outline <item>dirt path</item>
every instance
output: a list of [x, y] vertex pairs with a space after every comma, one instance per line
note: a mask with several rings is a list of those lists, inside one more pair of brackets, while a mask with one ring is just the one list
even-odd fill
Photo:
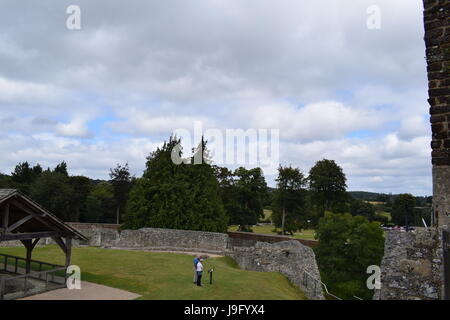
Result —
[[28, 297], [18, 300], [133, 300], [140, 297], [140, 295], [123, 290], [101, 285], [88, 282], [82, 281], [80, 290], [75, 290], [77, 289], [70, 290], [66, 288], [58, 289]]

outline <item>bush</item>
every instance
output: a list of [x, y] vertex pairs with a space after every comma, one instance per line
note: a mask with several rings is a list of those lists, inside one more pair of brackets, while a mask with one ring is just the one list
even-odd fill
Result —
[[383, 232], [378, 222], [370, 222], [365, 218], [361, 216], [353, 216], [349, 214], [339, 214], [327, 213], [324, 218], [321, 218], [316, 233], [319, 240], [319, 244], [315, 251], [317, 255], [319, 267], [323, 274], [325, 282], [329, 287], [331, 292], [341, 298], [350, 299], [355, 295], [365, 299], [374, 294], [366, 288], [366, 281], [368, 276], [366, 273], [367, 267], [371, 265], [380, 265], [384, 250], [384, 239]]

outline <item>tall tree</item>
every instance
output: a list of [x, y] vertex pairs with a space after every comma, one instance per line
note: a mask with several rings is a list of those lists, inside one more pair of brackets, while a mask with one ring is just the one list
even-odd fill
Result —
[[61, 163], [57, 165], [53, 171], [54, 172], [59, 173], [68, 177], [69, 176], [67, 167], [67, 163], [64, 161], [61, 162]]
[[[214, 174], [214, 168], [206, 161], [194, 161], [194, 156], [187, 158], [180, 162], [173, 162], [173, 152], [177, 153], [178, 159], [182, 157], [181, 141], [175, 137], [170, 137], [169, 141], [164, 143], [162, 147], [151, 153], [147, 160], [146, 169], [142, 178], [138, 179], [131, 191], [125, 219], [124, 227], [135, 229], [145, 227], [155, 227], [175, 229], [196, 230], [219, 232], [226, 232], [228, 220], [224, 210], [220, 196], [219, 184]], [[206, 142], [202, 141], [203, 149], [202, 153], [207, 154]]]
[[411, 224], [413, 216], [415, 204], [415, 199], [413, 195], [409, 194], [399, 194], [395, 199], [393, 205], [391, 214], [392, 222], [398, 225], [402, 225]]
[[236, 215], [241, 211], [239, 199], [238, 194], [238, 190], [236, 184], [236, 178], [233, 173], [234, 172], [225, 167], [214, 166], [216, 178], [219, 184], [220, 195], [223, 203], [224, 209], [228, 217], [230, 218], [229, 223], [232, 224], [239, 224], [239, 220]]
[[128, 163], [127, 162], [124, 166], [117, 164], [116, 168], [110, 170], [110, 177], [114, 192], [114, 196], [117, 203], [116, 212], [116, 223], [120, 225], [121, 218], [121, 212], [123, 212], [127, 201], [129, 196], [129, 192], [131, 188], [133, 179], [130, 174]]
[[277, 184], [277, 188], [275, 191], [273, 205], [273, 220], [276, 226], [281, 228], [283, 235], [287, 232], [291, 234], [304, 226], [307, 218], [306, 205], [306, 179], [300, 169], [296, 168], [279, 166], [278, 171], [278, 176], [276, 180]]
[[42, 173], [42, 167], [38, 164], [33, 167], [32, 168], [28, 162], [23, 162], [25, 163], [20, 163], [16, 166], [14, 171], [11, 175], [12, 187], [16, 188], [28, 195], [30, 194], [32, 185], [39, 177]]
[[81, 217], [81, 222], [90, 222], [94, 223], [98, 222], [105, 223], [115, 223], [117, 218], [116, 217], [116, 202], [114, 198], [114, 193], [113, 188], [111, 184], [106, 182], [102, 182], [92, 187], [91, 191], [87, 197], [86, 202], [86, 208], [87, 210], [86, 215]]
[[260, 218], [264, 218], [264, 200], [267, 194], [267, 185], [261, 168], [247, 169], [240, 167], [234, 173], [237, 182], [235, 182], [237, 202], [239, 206], [236, 212], [234, 212], [231, 218], [235, 223], [239, 225], [239, 231], [251, 231], [250, 226], [256, 224]]
[[335, 161], [326, 159], [316, 162], [315, 166], [310, 170], [308, 179], [310, 184], [310, 188], [313, 193], [312, 199], [315, 205], [319, 208], [322, 217], [326, 210], [333, 210], [333, 208], [340, 209], [341, 205], [349, 199], [346, 192], [347, 185], [346, 184], [347, 179], [341, 167], [337, 165]]
[[31, 188], [31, 198], [53, 213], [64, 221], [77, 221], [76, 213], [73, 209], [73, 197], [74, 191], [68, 179], [70, 178], [59, 172], [49, 172], [45, 171], [36, 181]]
[[373, 265], [380, 265], [384, 250], [384, 238], [382, 230], [379, 223], [375, 222], [369, 222], [365, 217], [359, 216], [352, 216], [349, 214], [338, 214], [326, 213], [325, 217], [321, 218], [316, 233], [319, 240], [319, 245], [315, 251], [322, 276], [322, 280], [329, 286], [331, 292], [343, 299], [352, 299], [355, 295], [365, 299], [371, 299], [373, 295], [372, 291], [368, 290], [366, 285], [367, 275], [366, 271], [368, 266]]
[[87, 214], [87, 199], [92, 189], [92, 185], [90, 179], [86, 177], [82, 176], [72, 176], [68, 178], [68, 182], [71, 187], [73, 191], [71, 198], [72, 204], [71, 206], [73, 211], [72, 215], [73, 215], [72, 221], [76, 222], [82, 220]]
[[360, 200], [352, 199], [350, 206], [350, 212], [353, 216], [357, 216], [357, 215], [366, 217], [370, 221], [374, 220], [375, 216], [375, 210], [374, 206], [370, 203], [365, 201]]

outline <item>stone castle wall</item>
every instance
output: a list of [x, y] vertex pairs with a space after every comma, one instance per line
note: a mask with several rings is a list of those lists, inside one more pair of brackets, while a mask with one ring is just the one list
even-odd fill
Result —
[[430, 119], [432, 132], [432, 139], [431, 143], [432, 153], [433, 177], [433, 206], [435, 214], [433, 218], [435, 225], [444, 226], [450, 224], [450, 0], [424, 0], [424, 18], [426, 54], [429, 88]]
[[[287, 277], [291, 282], [302, 290], [309, 299], [324, 299], [320, 279], [320, 275], [313, 250], [297, 241], [286, 237], [252, 235], [247, 237], [239, 236], [238, 243], [226, 233], [217, 233], [197, 231], [150, 228], [145, 228], [137, 230], [127, 230], [119, 231], [119, 225], [86, 224], [82, 223], [68, 223], [88, 238], [88, 242], [82, 243], [73, 240], [73, 246], [85, 245], [110, 248], [140, 250], [179, 251], [218, 254], [232, 257], [242, 269], [263, 272], [279, 272]], [[0, 246], [23, 246], [19, 241], [17, 242], [0, 242]], [[52, 239], [42, 239], [37, 246], [42, 246], [54, 243]]]
[[381, 266], [381, 289], [375, 294], [374, 299], [389, 300], [432, 300], [443, 299], [443, 254], [441, 234], [441, 230], [433, 228], [418, 228], [413, 232], [401, 232], [393, 230], [388, 232], [386, 236], [385, 247], [385, 251]]
[[231, 245], [235, 247], [249, 247], [254, 246], [257, 242], [261, 242], [274, 243], [285, 241], [297, 241], [304, 245], [312, 248], [317, 247], [319, 242], [315, 240], [294, 239], [290, 237], [281, 235], [273, 235], [259, 234], [244, 232], [230, 232], [226, 233], [229, 235]]
[[258, 242], [252, 247], [234, 247], [233, 250], [228, 252], [227, 255], [233, 258], [242, 269], [263, 272], [278, 272], [286, 276], [292, 283], [298, 287], [311, 299], [323, 300], [324, 296], [320, 279], [320, 273], [317, 264], [314, 252], [311, 248], [303, 245], [299, 241], [292, 240], [273, 243]]

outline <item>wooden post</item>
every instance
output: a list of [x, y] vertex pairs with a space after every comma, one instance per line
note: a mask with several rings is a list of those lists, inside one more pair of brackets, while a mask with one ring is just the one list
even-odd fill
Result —
[[66, 268], [70, 266], [71, 262], [71, 254], [72, 242], [72, 238], [70, 237], [66, 237], [65, 243], [66, 247], [66, 253]]
[[26, 273], [30, 273], [31, 271], [31, 264], [32, 252], [35, 246], [36, 246], [40, 239], [38, 238], [36, 239], [34, 239], [34, 241], [30, 239], [25, 240], [21, 240], [26, 249]]
[[31, 266], [32, 250], [32, 244], [31, 240], [23, 240], [22, 242], [24, 245], [26, 249], [26, 266], [25, 271], [26, 273], [30, 273], [31, 271]]
[[2, 227], [5, 231], [8, 227], [9, 221], [9, 214], [10, 208], [9, 204], [6, 204], [3, 210], [2, 219]]

